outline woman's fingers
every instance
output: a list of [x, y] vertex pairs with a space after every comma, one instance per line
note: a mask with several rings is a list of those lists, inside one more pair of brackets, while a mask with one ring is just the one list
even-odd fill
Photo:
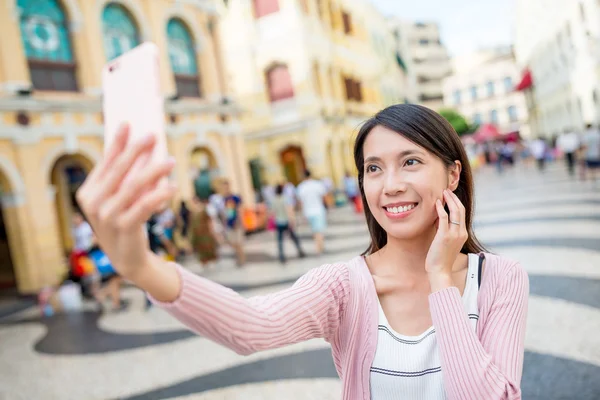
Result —
[[447, 205], [450, 213], [449, 218], [450, 224], [454, 226], [450, 228], [456, 228], [460, 227], [461, 219], [460, 212], [455, 200], [448, 189], [443, 191], [443, 195]]
[[158, 182], [162, 179], [168, 177], [174, 166], [174, 159], [168, 161], [153, 165], [142, 171], [129, 182], [125, 185], [122, 185], [116, 193], [102, 205], [99, 214], [100, 220], [108, 218], [112, 215], [118, 215], [128, 208], [135, 204], [136, 200], [144, 193], [156, 187]]
[[159, 185], [152, 190], [146, 193], [127, 210], [120, 216], [118, 229], [122, 231], [130, 231], [134, 229], [139, 229], [139, 226], [145, 223], [151, 217], [153, 213], [163, 205], [171, 200], [176, 192], [177, 187], [173, 184], [166, 185]]
[[448, 215], [444, 209], [442, 202], [439, 198], [437, 201], [436, 199], [436, 209], [438, 216], [438, 231], [446, 232], [448, 229]]
[[123, 124], [119, 129], [112, 144], [109, 147], [101, 162], [96, 165], [86, 179], [86, 182], [94, 182], [98, 178], [105, 174], [109, 167], [114, 161], [117, 156], [121, 154], [126, 147], [129, 136], [129, 127], [127, 124]]
[[90, 202], [90, 197], [93, 192], [93, 188], [97, 186], [99, 177], [100, 179], [106, 172], [117, 156], [121, 154], [126, 147], [129, 136], [129, 126], [126, 123], [119, 128], [114, 141], [111, 145], [102, 161], [96, 165], [88, 175], [81, 187], [77, 191], [76, 196], [78, 204], [85, 214], [87, 211], [88, 205]]
[[457, 205], [458, 209], [462, 219], [461, 218], [461, 222], [465, 222], [466, 212], [466, 210], [463, 204], [456, 194], [455, 193], [450, 191], [450, 194], [451, 196], [454, 200]]
[[122, 154], [126, 148], [129, 138], [130, 129], [128, 124], [123, 124], [119, 129], [112, 143], [109, 147], [107, 151], [104, 159], [101, 164], [102, 168], [99, 173], [100, 176], [104, 175], [108, 170], [118, 156]]
[[450, 221], [454, 221], [459, 224], [455, 224], [451, 223], [453, 232], [454, 232], [460, 237], [464, 239], [468, 238], [468, 233], [466, 225], [466, 219], [465, 214], [466, 214], [464, 206], [458, 197], [454, 193], [449, 190], [446, 190], [445, 193], [451, 214], [450, 215]]
[[101, 182], [97, 182], [91, 190], [92, 194], [90, 194], [91, 203], [89, 207], [91, 211], [97, 214], [102, 203], [115, 192], [138, 159], [151, 152], [156, 140], [153, 135], [148, 135], [143, 139], [130, 146], [125, 152], [115, 158], [113, 164], [102, 177]]

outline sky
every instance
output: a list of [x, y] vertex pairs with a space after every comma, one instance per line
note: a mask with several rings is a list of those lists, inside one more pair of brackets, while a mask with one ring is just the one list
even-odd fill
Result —
[[446, 45], [451, 56], [462, 55], [483, 48], [511, 44], [513, 40], [513, 26], [515, 7], [515, 0], [371, 0], [376, 7], [387, 16], [395, 16], [405, 19], [419, 21], [437, 21], [440, 25], [442, 43]]

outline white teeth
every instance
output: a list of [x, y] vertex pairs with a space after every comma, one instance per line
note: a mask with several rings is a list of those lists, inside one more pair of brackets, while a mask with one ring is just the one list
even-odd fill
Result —
[[404, 206], [396, 207], [390, 207], [386, 208], [387, 211], [391, 213], [397, 214], [398, 213], [406, 212], [413, 209], [416, 206], [413, 204]]

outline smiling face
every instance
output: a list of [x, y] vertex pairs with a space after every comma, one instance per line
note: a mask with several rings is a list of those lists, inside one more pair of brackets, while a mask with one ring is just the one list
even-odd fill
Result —
[[382, 126], [375, 126], [366, 138], [363, 145], [364, 165], [363, 188], [368, 207], [375, 219], [388, 235], [397, 239], [413, 239], [434, 230], [437, 217], [435, 206], [436, 199], [442, 199], [443, 189], [455, 190], [458, 185], [461, 167], [460, 161], [456, 161], [454, 165], [448, 166], [439, 158], [396, 132]]

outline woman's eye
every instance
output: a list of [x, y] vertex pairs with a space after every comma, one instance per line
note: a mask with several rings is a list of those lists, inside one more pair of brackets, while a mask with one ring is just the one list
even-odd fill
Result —
[[377, 171], [378, 169], [378, 167], [374, 165], [368, 165], [366, 169], [367, 173], [372, 173]]
[[412, 166], [416, 165], [420, 163], [420, 161], [415, 159], [408, 159], [405, 163], [406, 166]]

